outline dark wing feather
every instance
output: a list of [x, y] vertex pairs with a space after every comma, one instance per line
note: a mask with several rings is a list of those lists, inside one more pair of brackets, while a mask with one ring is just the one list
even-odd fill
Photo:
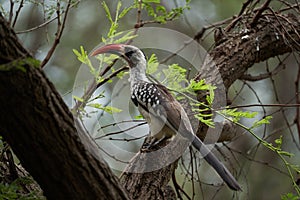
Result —
[[166, 125], [170, 128], [179, 133], [183, 136], [192, 139], [191, 137], [194, 137], [193, 131], [186, 113], [181, 105], [172, 95], [165, 86], [155, 84], [156, 88], [163, 94], [161, 95], [166, 97], [166, 99], [161, 100], [161, 105], [164, 109], [166, 114], [167, 121]]
[[180, 104], [163, 85], [151, 84], [154, 89], [156, 87], [155, 94], [158, 98], [160, 105], [153, 108], [153, 106], [144, 102], [140, 99], [137, 100], [138, 104], [145, 110], [150, 113], [157, 118], [159, 118], [164, 121], [166, 120], [166, 124], [170, 129], [184, 137], [189, 139], [192, 143], [195, 148], [201, 153], [206, 161], [212, 166], [231, 189], [236, 190], [241, 190], [240, 186], [236, 180], [229, 171], [218, 159], [203, 143], [199, 138], [194, 135], [191, 125], [187, 116], [185, 112]]

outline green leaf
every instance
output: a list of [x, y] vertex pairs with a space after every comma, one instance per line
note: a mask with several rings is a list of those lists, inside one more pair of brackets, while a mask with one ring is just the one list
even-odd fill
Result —
[[215, 94], [214, 93], [214, 89], [217, 87], [212, 87], [210, 84], [208, 89], [209, 91], [209, 95], [206, 96], [206, 99], [209, 105], [213, 105], [212, 104], [214, 100]]
[[91, 103], [86, 106], [88, 106], [98, 109], [102, 110], [110, 114], [117, 113], [121, 112], [123, 110], [114, 107], [108, 106], [103, 106], [102, 104], [96, 103]]
[[186, 88], [191, 92], [195, 92], [209, 90], [207, 91], [211, 91], [215, 89], [216, 89], [216, 87], [211, 85], [212, 84], [206, 84], [204, 79], [199, 80], [197, 83], [195, 80], [191, 80], [189, 86]]
[[134, 8], [135, 7], [131, 6], [127, 8], [124, 8], [120, 14], [119, 15], [119, 19], [123, 18], [130, 10]]
[[76, 55], [78, 60], [84, 64], [85, 64], [89, 67], [90, 71], [93, 75], [96, 75], [95, 72], [96, 71], [94, 67], [93, 67], [91, 62], [86, 51], [84, 50], [83, 46], [80, 46], [80, 53], [78, 50], [74, 49], [73, 48], [73, 53]]
[[183, 84], [187, 83], [186, 74], [186, 69], [183, 68], [177, 64], [170, 64], [167, 69], [164, 69], [162, 70], [165, 77], [165, 79], [161, 82], [166, 85], [173, 90], [180, 91], [184, 90], [183, 85]]
[[148, 60], [147, 65], [147, 73], [150, 74], [154, 74], [156, 71], [157, 73], [157, 71], [159, 64], [157, 58], [158, 57], [154, 54], [152, 54]]
[[114, 107], [109, 106], [105, 106], [107, 107], [104, 107], [104, 111], [110, 114], [122, 112], [122, 110]]
[[167, 12], [165, 7], [161, 5], [157, 5], [159, 6], [156, 6], [156, 12], [158, 13], [159, 12], [163, 14], [165, 14]]
[[108, 55], [104, 55], [106, 56], [100, 55], [99, 60], [100, 60], [105, 63], [109, 65], [112, 64], [112, 63], [115, 59], [119, 57], [119, 56], [114, 54], [110, 54]]
[[116, 22], [112, 22], [111, 25], [110, 29], [107, 35], [108, 37], [109, 38], [114, 36], [117, 31], [118, 25], [118, 23]]
[[144, 119], [142, 115], [138, 115], [133, 118], [137, 119]]
[[212, 114], [204, 114], [206, 115], [199, 113], [194, 115], [195, 117], [196, 118], [201, 122], [205, 124], [210, 127], [214, 127], [214, 123], [211, 117], [212, 117]]
[[282, 135], [279, 137], [281, 138], [275, 139], [275, 143], [276, 143], [278, 148], [281, 148], [282, 142]]
[[160, 4], [160, 0], [143, 0], [143, 3], [153, 3]]
[[270, 123], [270, 119], [272, 119], [272, 116], [267, 116], [262, 119], [258, 121], [255, 121], [252, 126], [251, 128], [254, 129], [252, 128], [256, 128], [260, 126], [265, 124], [269, 124]]
[[[175, 8], [172, 8], [171, 11], [167, 11], [166, 7], [162, 5], [160, 1], [156, 0], [144, 0], [142, 4], [142, 8], [146, 10], [149, 16], [152, 17], [155, 22], [161, 23], [165, 23], [170, 20], [173, 20], [177, 18], [181, 15], [182, 15], [184, 10], [190, 8], [189, 5], [190, 1], [188, 0], [184, 6]], [[136, 8], [138, 4], [136, 0], [135, 5]]]
[[288, 193], [286, 194], [281, 196], [281, 200], [299, 200], [300, 198], [300, 196], [297, 195], [292, 193]]
[[123, 78], [125, 74], [128, 74], [128, 72], [124, 71], [120, 72], [117, 74], [117, 76], [120, 80], [121, 79]]
[[106, 40], [102, 35], [102, 42], [106, 44]]
[[[133, 34], [133, 31], [131, 31], [127, 33], [123, 36], [115, 40], [113, 43], [124, 43], [137, 37], [139, 35]], [[121, 33], [123, 33], [122, 31]]]
[[101, 93], [91, 99], [90, 98], [88, 102], [91, 102], [95, 100], [100, 99], [105, 97], [104, 93], [106, 92], [104, 91], [101, 92]]
[[118, 19], [120, 8], [121, 10], [122, 2], [120, 1], [118, 1], [117, 6], [116, 13], [116, 17], [114, 18]]
[[113, 23], [112, 17], [108, 6], [107, 5], [105, 1], [102, 2], [102, 7], [104, 8], [106, 15], [110, 22]]
[[259, 113], [255, 112], [243, 111], [239, 111], [236, 109], [225, 109], [219, 112], [223, 114], [224, 114], [224, 115], [232, 118], [233, 122], [237, 122], [242, 118], [253, 118]]
[[277, 152], [281, 154], [281, 155], [291, 157], [295, 155], [291, 153], [286, 151], [281, 150]]
[[80, 102], [84, 102], [84, 99], [77, 96], [74, 96], [73, 94], [73, 99], [74, 99]]

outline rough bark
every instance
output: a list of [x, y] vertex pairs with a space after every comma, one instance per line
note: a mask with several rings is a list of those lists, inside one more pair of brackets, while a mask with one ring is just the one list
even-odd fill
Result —
[[[226, 97], [228, 88], [248, 70], [252, 66], [256, 63], [264, 61], [272, 57], [277, 56], [294, 51], [300, 51], [300, 17], [290, 14], [288, 15], [280, 15], [280, 17], [271, 15], [264, 16], [257, 22], [256, 26], [250, 29], [246, 32], [238, 33], [234, 33], [229, 36], [224, 36], [222, 43], [218, 44], [209, 54], [209, 58], [194, 79], [196, 80], [205, 79], [207, 83], [211, 83], [217, 87], [214, 101], [215, 107], [226, 106], [221, 102], [225, 99], [218, 99], [218, 97]], [[219, 137], [219, 141], [227, 141], [232, 139], [235, 134], [229, 134], [237, 131], [237, 129], [234, 124], [226, 121], [224, 129], [229, 131], [223, 131]], [[208, 127], [202, 124], [199, 125], [197, 121], [193, 121], [193, 125], [199, 127], [196, 135], [202, 139], [206, 137]], [[201, 101], [205, 101], [202, 94], [198, 93], [198, 99]], [[250, 17], [248, 21], [252, 21]]]
[[[225, 38], [223, 42], [214, 48], [210, 53], [213, 63], [209, 62], [202, 69], [195, 78], [196, 81], [204, 77], [207, 82], [216, 84], [224, 83], [226, 90], [240, 77], [244, 74], [246, 70], [255, 64], [266, 60], [272, 57], [295, 51], [300, 51], [300, 17], [290, 14], [288, 15], [280, 15], [280, 17], [271, 15], [263, 17], [257, 22], [256, 26], [250, 29], [245, 33], [236, 33]], [[210, 71], [216, 66], [223, 80], [216, 80], [216, 77]]]
[[[170, 188], [168, 184], [172, 175], [177, 167], [177, 162], [178, 160], [190, 144], [190, 141], [185, 139], [179, 135], [171, 141], [165, 141], [154, 146], [147, 150], [141, 150], [130, 162], [130, 163], [124, 171], [121, 177], [121, 183], [122, 183], [132, 199], [176, 199], [175, 191], [171, 192]], [[146, 142], [150, 142], [151, 139], [148, 137]]]
[[0, 100], [0, 133], [11, 146], [14, 152], [18, 157], [23, 165], [30, 173], [40, 185], [44, 192], [45, 196], [49, 199], [128, 199], [125, 191], [108, 166], [99, 155], [97, 149], [91, 139], [80, 128], [78, 121], [73, 119], [73, 116], [54, 87], [44, 74], [36, 62], [22, 46], [18, 41], [15, 34], [10, 28], [1, 15], [0, 17], [0, 91], [1, 95]]

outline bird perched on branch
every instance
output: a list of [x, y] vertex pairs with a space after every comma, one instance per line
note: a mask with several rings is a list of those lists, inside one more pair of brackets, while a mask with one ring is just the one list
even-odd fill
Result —
[[131, 91], [131, 98], [133, 102], [137, 107], [142, 116], [146, 119], [150, 129], [151, 135], [155, 140], [152, 144], [157, 144], [163, 140], [172, 138], [178, 133], [184, 137], [189, 139], [194, 147], [201, 153], [204, 158], [216, 171], [220, 176], [232, 190], [241, 190], [241, 188], [236, 180], [230, 172], [193, 132], [191, 125], [186, 113], [181, 105], [171, 94], [165, 86], [153, 83], [146, 77], [146, 68], [147, 64], [145, 56], [141, 50], [135, 46], [122, 44], [110, 44], [94, 50], [91, 55], [94, 56], [98, 54], [109, 53], [119, 55], [128, 63], [130, 71], [130, 77], [129, 79]]

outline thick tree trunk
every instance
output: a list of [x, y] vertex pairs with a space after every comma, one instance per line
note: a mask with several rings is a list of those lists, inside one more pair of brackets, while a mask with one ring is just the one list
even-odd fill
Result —
[[[0, 117], [0, 133], [11, 146], [13, 150], [24, 166], [41, 186], [45, 195], [49, 199], [127, 199], [126, 193], [108, 166], [99, 155], [94, 143], [82, 129], [76, 119], [74, 120], [71, 113], [54, 87], [45, 76], [39, 65], [19, 43], [14, 33], [10, 28], [1, 15], [0, 17], [0, 95], [0, 108], [1, 112]], [[78, 125], [76, 129], [75, 124]]]

